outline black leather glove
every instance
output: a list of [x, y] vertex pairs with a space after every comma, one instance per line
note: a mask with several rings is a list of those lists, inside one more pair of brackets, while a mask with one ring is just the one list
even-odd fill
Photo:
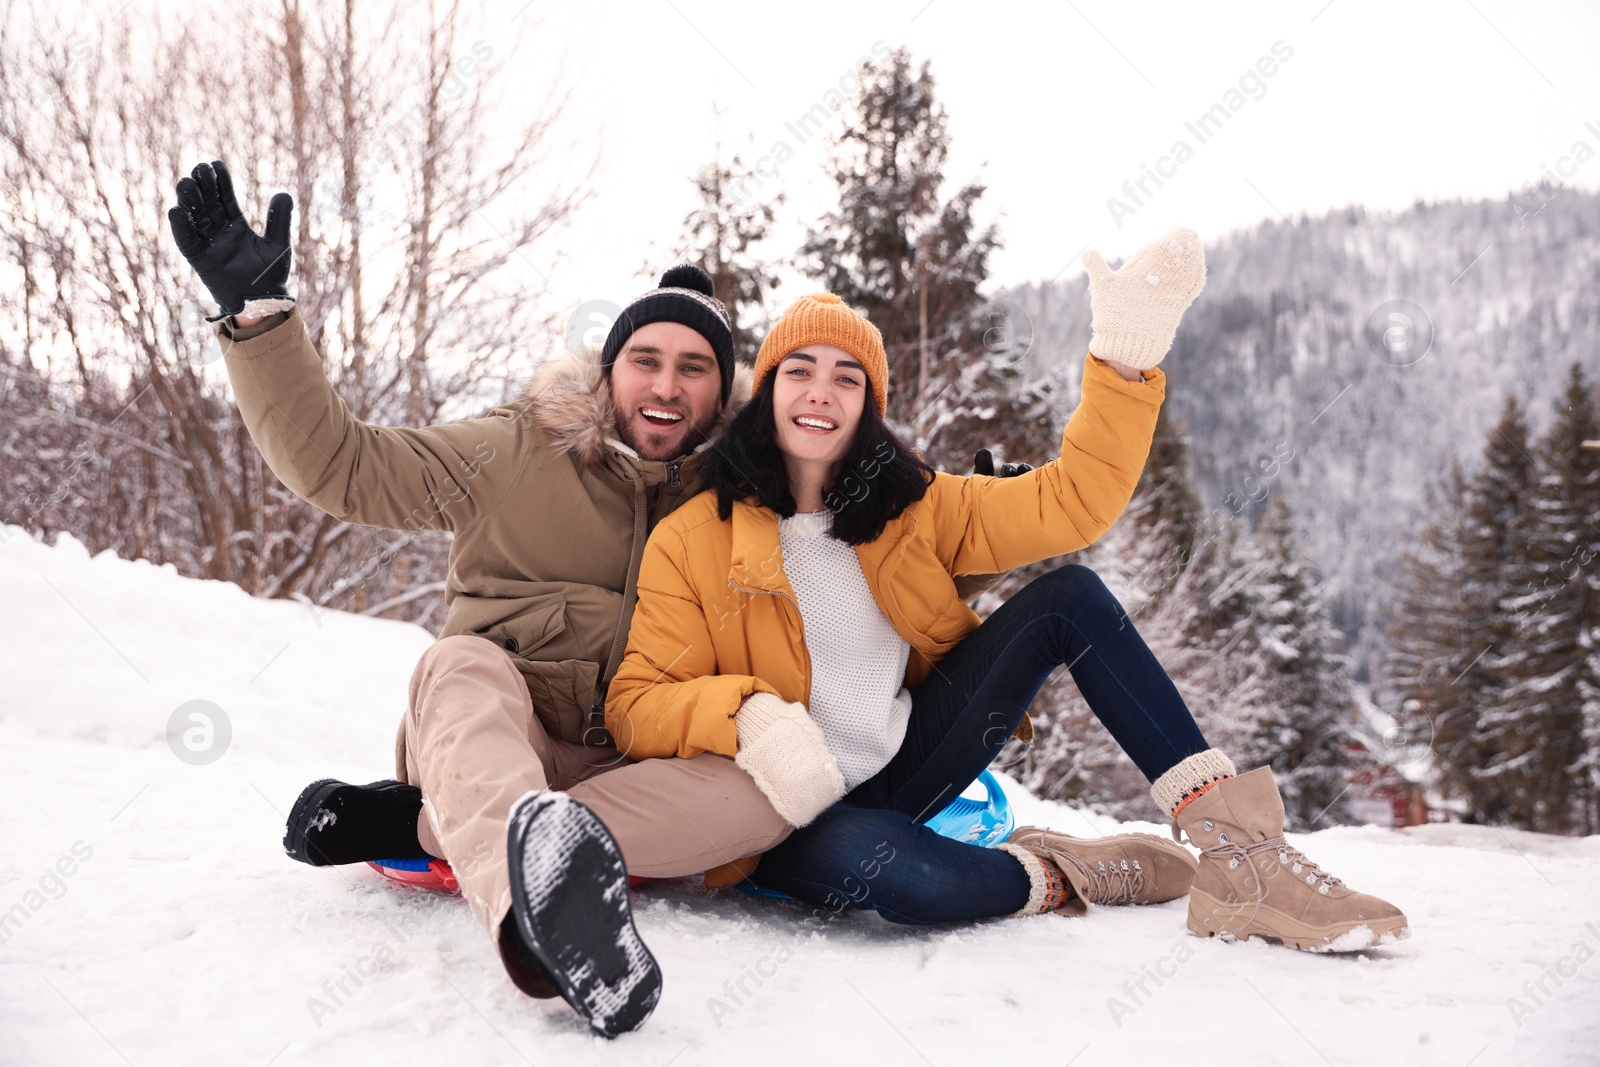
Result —
[[285, 289], [291, 266], [290, 225], [294, 199], [286, 192], [277, 193], [269, 203], [264, 236], [256, 234], [241, 213], [226, 164], [219, 160], [209, 164], [201, 163], [177, 184], [178, 206], [169, 210], [169, 220], [176, 244], [221, 308], [208, 322], [239, 314], [259, 316], [290, 309], [295, 301]]
[[975, 453], [974, 464], [974, 474], [980, 475], [1004, 477], [1011, 477], [1027, 473], [1035, 469], [1032, 465], [1025, 463], [1002, 463], [997, 471], [990, 449], [982, 448]]

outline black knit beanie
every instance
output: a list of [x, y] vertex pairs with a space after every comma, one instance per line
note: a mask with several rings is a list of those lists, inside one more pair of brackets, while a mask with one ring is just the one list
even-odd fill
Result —
[[718, 362], [722, 402], [727, 403], [734, 376], [734, 354], [730, 320], [726, 307], [715, 298], [713, 281], [705, 272], [696, 266], [685, 264], [671, 267], [661, 277], [659, 287], [642, 295], [624, 309], [612, 326], [602, 349], [602, 368], [607, 375], [627, 340], [636, 330], [649, 323], [667, 321], [683, 324], [701, 334], [711, 346]]

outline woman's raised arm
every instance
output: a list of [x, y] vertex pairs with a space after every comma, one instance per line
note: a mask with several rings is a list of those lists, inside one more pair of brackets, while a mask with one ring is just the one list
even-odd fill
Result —
[[1179, 228], [1140, 250], [1119, 271], [1110, 270], [1097, 250], [1085, 253], [1093, 314], [1093, 337], [1085, 364], [1081, 399], [1063, 434], [1061, 455], [1031, 472], [1011, 479], [939, 475], [929, 493], [935, 512], [940, 557], [953, 574], [987, 573], [1005, 570], [1086, 547], [1107, 532], [1129, 503], [1147, 458], [1167, 381], [1157, 365], [1169, 350], [1182, 315], [1205, 285], [1204, 252], [1195, 231]]

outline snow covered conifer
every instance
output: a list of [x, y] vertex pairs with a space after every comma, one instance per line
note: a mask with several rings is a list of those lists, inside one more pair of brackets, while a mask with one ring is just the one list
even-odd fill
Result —
[[1352, 761], [1346, 744], [1353, 697], [1345, 657], [1337, 651], [1340, 635], [1329, 621], [1318, 581], [1297, 543], [1291, 514], [1280, 492], [1265, 503], [1256, 536], [1265, 569], [1257, 584], [1256, 628], [1267, 699], [1258, 706], [1253, 726], [1258, 750], [1274, 770], [1290, 821], [1306, 831], [1339, 819], [1331, 808], [1345, 792]]
[[1466, 512], [1471, 479], [1458, 460], [1453, 460], [1434, 483], [1426, 488], [1421, 511], [1427, 520], [1402, 557], [1400, 592], [1386, 625], [1388, 651], [1382, 663], [1384, 699], [1410, 746], [1427, 748], [1435, 781], [1445, 795], [1472, 805], [1481, 803], [1471, 771], [1482, 764], [1478, 728], [1479, 688], [1465, 683], [1467, 677], [1483, 671], [1476, 624], [1464, 595]]
[[809, 232], [799, 257], [801, 270], [867, 316], [882, 332], [895, 389], [890, 394], [888, 419], [903, 428], [933, 466], [966, 473], [976, 447], [991, 447], [1004, 459], [1030, 461], [1056, 454], [1059, 437], [1052, 414], [1053, 382], [1029, 383], [1019, 362], [1032, 338], [1024, 320], [999, 305], [992, 307], [979, 290], [989, 277], [989, 256], [1001, 245], [996, 226], [979, 223], [974, 211], [986, 187], [971, 181], [947, 197], [941, 195], [950, 140], [946, 112], [936, 99], [934, 79], [926, 60], [918, 68], [905, 48], [898, 48], [862, 74], [862, 84], [843, 129], [834, 136], [829, 167], [838, 191], [839, 205]]
[[780, 282], [773, 264], [757, 255], [754, 249], [768, 239], [782, 194], [764, 200], [756, 195], [763, 179], [735, 153], [729, 161], [722, 160], [720, 146], [716, 157], [694, 176], [698, 204], [684, 219], [685, 238], [674, 249], [674, 260], [689, 262], [703, 269], [712, 280], [718, 299], [728, 308], [737, 358], [752, 362], [766, 331], [764, 296]]
[[1590, 815], [1589, 793], [1580, 686], [1588, 669], [1585, 638], [1600, 617], [1600, 504], [1600, 451], [1581, 448], [1582, 441], [1600, 436], [1594, 396], [1577, 364], [1573, 364], [1553, 421], [1533, 451], [1536, 483], [1529, 500], [1525, 558], [1507, 561], [1513, 568], [1513, 592], [1505, 604], [1514, 622], [1514, 655], [1503, 698], [1505, 721], [1517, 723], [1518, 756], [1524, 758], [1529, 792], [1518, 824], [1555, 832], [1582, 830]]
[[1539, 744], [1524, 716], [1527, 704], [1511, 689], [1516, 678], [1528, 676], [1530, 664], [1520, 639], [1519, 600], [1534, 576], [1529, 561], [1531, 500], [1537, 481], [1527, 423], [1518, 399], [1509, 395], [1496, 426], [1488, 436], [1482, 465], [1474, 477], [1467, 505], [1464, 551], [1463, 597], [1478, 651], [1461, 681], [1475, 690], [1479, 709], [1476, 721], [1477, 745], [1482, 761], [1470, 769], [1479, 816], [1490, 822], [1529, 826], [1543, 806]]

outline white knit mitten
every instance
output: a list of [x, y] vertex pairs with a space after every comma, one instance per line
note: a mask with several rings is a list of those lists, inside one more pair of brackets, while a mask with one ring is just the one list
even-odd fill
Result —
[[1197, 233], [1191, 229], [1179, 227], [1141, 249], [1119, 269], [1112, 272], [1099, 252], [1091, 249], [1081, 257], [1089, 276], [1093, 334], [1089, 352], [1102, 360], [1121, 363], [1142, 371], [1156, 366], [1170, 349], [1180, 318], [1205, 285], [1204, 253]]
[[738, 739], [737, 766], [748, 772], [779, 814], [794, 827], [803, 827], [844, 795], [846, 787], [836, 761], [828, 749], [821, 729], [811, 717], [803, 704], [787, 702], [770, 693], [758, 692], [746, 697], [735, 717]]

